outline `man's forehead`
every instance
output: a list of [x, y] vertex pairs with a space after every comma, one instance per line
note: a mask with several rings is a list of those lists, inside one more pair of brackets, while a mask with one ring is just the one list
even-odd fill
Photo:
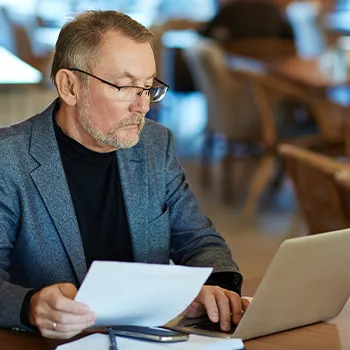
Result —
[[134, 51], [135, 46], [142, 47], [145, 49], [149, 50], [153, 53], [152, 47], [148, 41], [139, 41], [127, 36], [120, 32], [116, 31], [109, 31], [103, 34], [102, 33], [100, 44], [100, 49], [105, 50], [109, 50], [113, 49], [118, 51], [121, 50], [125, 51], [129, 49]]
[[109, 77], [115, 79], [128, 78], [134, 80], [132, 81], [143, 80], [141, 81], [152, 79], [155, 75], [155, 63], [153, 50], [147, 42], [142, 43], [138, 43], [129, 38], [121, 37], [117, 35], [115, 41], [111, 35], [108, 40], [106, 37], [101, 47], [99, 58], [101, 67]]

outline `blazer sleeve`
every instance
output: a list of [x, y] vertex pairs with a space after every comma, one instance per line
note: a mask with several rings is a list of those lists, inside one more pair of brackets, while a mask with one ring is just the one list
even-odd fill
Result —
[[168, 145], [166, 157], [166, 202], [169, 209], [169, 213], [171, 234], [170, 256], [175, 264], [192, 266], [213, 267], [215, 272], [239, 272], [238, 266], [233, 259], [229, 248], [222, 237], [217, 233], [213, 224], [209, 218], [202, 213], [197, 200], [192, 190], [187, 182], [185, 174], [179, 162], [175, 153], [174, 140], [173, 135], [168, 130]]
[[9, 189], [9, 185], [5, 182], [4, 178], [0, 174], [0, 327], [7, 327], [26, 328], [21, 322], [20, 317], [23, 300], [30, 289], [11, 283], [10, 268], [10, 258], [11, 252], [16, 243], [17, 232], [19, 229], [19, 216], [18, 203], [14, 200], [13, 195]]

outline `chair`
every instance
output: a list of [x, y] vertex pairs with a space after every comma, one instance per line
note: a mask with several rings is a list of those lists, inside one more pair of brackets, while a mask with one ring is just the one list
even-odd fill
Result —
[[296, 46], [295, 48], [294, 40], [286, 38], [245, 38], [243, 39], [236, 39], [223, 44], [224, 50], [230, 54], [246, 57], [262, 61], [280, 60], [280, 59], [292, 57], [297, 55]]
[[[258, 114], [261, 120], [261, 139], [265, 148], [265, 152], [252, 179], [246, 200], [243, 207], [243, 216], [250, 218], [255, 211], [258, 201], [263, 191], [272, 179], [278, 159], [277, 147], [281, 142], [297, 145], [301, 147], [323, 151], [340, 153], [344, 152], [343, 146], [344, 142], [344, 128], [347, 109], [332, 102], [324, 98], [317, 97], [312, 97], [302, 89], [283, 80], [263, 74], [243, 70], [231, 72], [236, 76], [239, 75], [247, 80], [252, 91], [253, 101], [259, 112]], [[317, 133], [306, 134], [290, 133], [289, 136], [281, 137], [277, 127], [279, 122], [283, 125], [283, 115], [280, 116], [281, 120], [276, 119], [275, 113], [275, 107], [278, 102], [287, 97], [304, 103], [310, 108], [314, 115], [319, 132]]]
[[279, 152], [285, 162], [289, 174], [292, 180], [300, 209], [307, 224], [309, 233], [313, 234], [346, 228], [350, 227], [350, 163], [338, 161], [328, 156], [320, 154], [291, 145], [285, 144], [279, 145]]
[[236, 143], [242, 143], [249, 145], [256, 143], [260, 140], [260, 125], [255, 108], [250, 104], [247, 95], [249, 88], [239, 81], [231, 79], [226, 63], [226, 57], [220, 46], [210, 39], [200, 39], [196, 44], [183, 50], [184, 57], [193, 75], [194, 81], [198, 89], [205, 95], [207, 102], [207, 124], [203, 149], [202, 159], [201, 182], [204, 187], [211, 184], [209, 168], [209, 163], [212, 156], [215, 135], [224, 135], [227, 146], [227, 150], [222, 163], [222, 196], [225, 202], [231, 202], [233, 195], [233, 190], [231, 186], [231, 173], [232, 161], [235, 150]]
[[53, 53], [51, 52], [46, 53], [44, 56], [39, 56], [34, 52], [34, 48], [32, 44], [32, 41], [28, 33], [28, 29], [23, 26], [14, 24], [13, 26], [14, 30], [14, 34], [16, 42], [17, 51], [17, 56], [24, 61], [38, 70], [43, 74], [45, 82], [47, 80], [50, 62], [52, 58]]
[[37, 26], [35, 18], [30, 16], [19, 16], [13, 11], [8, 8], [0, 8], [0, 22], [2, 19], [9, 29], [13, 43], [13, 47], [9, 50], [21, 59], [41, 72], [44, 78], [43, 82], [47, 83], [48, 77], [49, 65], [52, 58], [53, 52], [49, 52], [46, 50], [40, 50], [32, 34], [36, 30]]
[[0, 6], [0, 46], [4, 47], [9, 51], [13, 53], [16, 53], [16, 48], [14, 35], [11, 23], [8, 18], [7, 11], [5, 7]]
[[[186, 44], [182, 38], [181, 32], [182, 33], [188, 34], [188, 37], [194, 36], [195, 30], [202, 25], [202, 22], [192, 21], [185, 19], [172, 19], [153, 26], [150, 29], [156, 36], [153, 49], [156, 63], [157, 76], [162, 80], [167, 82], [170, 86], [171, 91], [176, 92], [193, 92], [193, 80], [183, 59], [181, 52], [181, 46]], [[157, 120], [159, 119], [160, 110], [167, 102], [163, 101], [162, 104], [154, 104], [151, 111], [152, 119]], [[168, 40], [169, 32], [172, 37], [176, 39], [177, 43], [172, 42], [170, 46], [168, 46]], [[171, 107], [168, 103], [168, 108]]]

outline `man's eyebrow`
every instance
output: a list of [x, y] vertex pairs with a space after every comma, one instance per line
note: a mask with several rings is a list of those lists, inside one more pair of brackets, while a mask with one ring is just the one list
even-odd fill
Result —
[[[120, 74], [118, 74], [114, 77], [117, 79], [125, 78], [129, 78], [134, 81], [140, 80], [137, 77], [129, 72], [126, 71]], [[156, 74], [155, 73], [151, 75], [153, 76], [148, 77], [146, 80], [149, 80], [154, 78]]]

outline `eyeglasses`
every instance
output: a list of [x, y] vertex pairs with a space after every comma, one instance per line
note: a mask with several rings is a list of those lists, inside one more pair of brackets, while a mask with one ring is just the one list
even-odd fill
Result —
[[149, 87], [151, 88], [146, 88], [138, 86], [119, 86], [105, 80], [85, 71], [81, 70], [77, 68], [67, 68], [68, 70], [82, 73], [92, 77], [102, 82], [103, 83], [113, 87], [117, 89], [117, 97], [119, 101], [124, 102], [130, 102], [134, 101], [137, 96], [141, 96], [144, 92], [149, 99], [150, 103], [158, 102], [163, 99], [169, 87], [167, 84], [156, 78], [153, 79], [162, 85], [160, 85]]

